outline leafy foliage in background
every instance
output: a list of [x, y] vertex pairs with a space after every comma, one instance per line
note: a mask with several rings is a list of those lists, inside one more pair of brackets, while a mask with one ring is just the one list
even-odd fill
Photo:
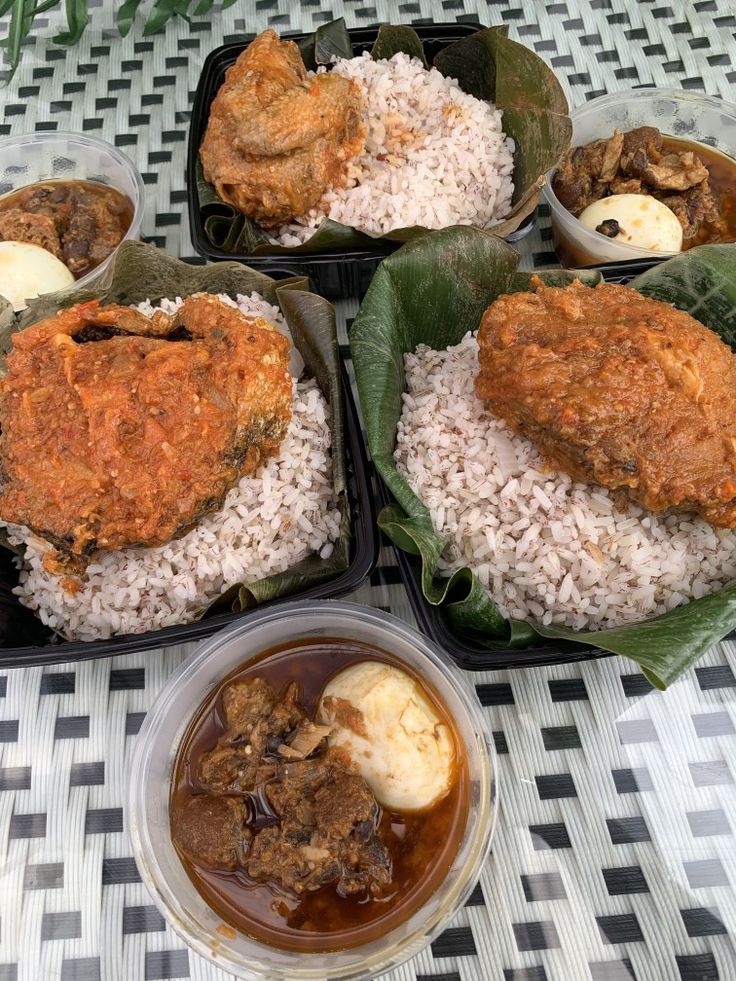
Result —
[[[504, 618], [471, 570], [465, 566], [446, 579], [437, 575], [437, 566], [447, 541], [433, 530], [430, 512], [396, 469], [393, 457], [405, 383], [404, 355], [424, 343], [439, 351], [459, 342], [468, 330], [476, 330], [486, 307], [501, 294], [530, 288], [530, 275], [516, 271], [520, 256], [502, 241], [469, 228], [453, 227], [413, 241], [382, 262], [370, 286], [351, 331], [350, 344], [370, 451], [376, 468], [398, 502], [379, 514], [379, 525], [398, 548], [417, 556], [423, 596], [432, 605], [441, 606], [450, 623], [490, 647], [530, 647], [547, 638], [603, 649], [635, 660], [656, 687], [665, 688], [716, 642], [736, 627], [736, 584], [690, 602], [660, 616], [627, 626], [597, 631], [581, 631]], [[691, 314], [736, 348], [736, 245], [710, 245], [690, 250], [644, 273], [631, 282], [631, 287]], [[550, 285], [565, 285], [574, 274], [556, 269], [536, 274]], [[576, 277], [593, 286], [598, 273], [574, 273]]]
[[[571, 142], [571, 129], [567, 102], [559, 82], [544, 61], [531, 50], [508, 38], [506, 26], [483, 29], [447, 45], [435, 56], [434, 65], [443, 75], [456, 78], [462, 90], [482, 100], [492, 102], [503, 112], [503, 131], [515, 141], [513, 206], [508, 216], [490, 230], [499, 237], [511, 234], [536, 207], [545, 172], [557, 164]], [[319, 251], [367, 248], [373, 250], [382, 242], [387, 252], [396, 243], [403, 243], [428, 232], [421, 226], [398, 228], [384, 234], [362, 231], [326, 218], [306, 242], [296, 247], [275, 246], [260, 227], [220, 199], [206, 179], [198, 162], [196, 186], [202, 223], [210, 243], [224, 253], [245, 257], [251, 254], [301, 254]], [[352, 43], [343, 18], [327, 23], [298, 42], [307, 69], [330, 64], [334, 57], [353, 57]], [[370, 53], [375, 60], [387, 59], [399, 52], [408, 53], [428, 65], [423, 43], [414, 29], [408, 26], [382, 25]]]
[[[67, 22], [67, 29], [52, 38], [53, 43], [71, 47], [81, 39], [89, 21], [88, 0], [0, 0], [0, 17], [10, 14], [7, 38], [0, 41], [6, 48], [6, 62], [9, 70], [6, 81], [12, 77], [21, 60], [23, 43], [31, 34], [35, 20], [46, 12], [63, 4]], [[161, 30], [170, 19], [178, 16], [189, 22], [192, 16], [199, 17], [207, 15], [214, 5], [214, 0], [125, 0], [117, 7], [116, 22], [120, 35], [125, 36], [129, 33], [139, 8], [144, 7], [147, 11], [143, 33], [146, 37]], [[232, 6], [237, 0], [219, 0], [222, 9]]]
[[[103, 303], [136, 304], [149, 299], [156, 305], [161, 299], [179, 296], [183, 298], [198, 292], [223, 293], [230, 295], [260, 293], [268, 303], [279, 306], [290, 329], [293, 341], [304, 361], [306, 374], [315, 378], [329, 406], [334, 487], [341, 514], [341, 535], [328, 559], [312, 554], [283, 573], [275, 574], [254, 583], [234, 585], [209, 607], [213, 612], [240, 611], [333, 578], [348, 567], [350, 552], [351, 526], [347, 494], [343, 401], [334, 309], [328, 301], [310, 291], [308, 280], [301, 276], [279, 281], [233, 261], [207, 266], [192, 266], [167, 255], [153, 246], [138, 242], [127, 241], [122, 243], [109, 266], [92, 288], [73, 289], [29, 301], [29, 308], [16, 317], [7, 303], [0, 296], [0, 356], [10, 350], [14, 333], [75, 303], [98, 299]], [[0, 546], [10, 548], [4, 536], [0, 534]]]

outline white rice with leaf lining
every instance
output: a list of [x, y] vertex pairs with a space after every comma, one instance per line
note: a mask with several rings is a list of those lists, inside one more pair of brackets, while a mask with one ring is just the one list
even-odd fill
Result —
[[486, 229], [505, 217], [511, 206], [514, 141], [502, 134], [502, 115], [493, 105], [462, 92], [456, 80], [444, 77], [437, 69], [426, 70], [419, 60], [401, 52], [387, 60], [373, 61], [367, 53], [357, 58], [337, 60], [332, 70], [356, 81], [364, 98], [365, 152], [348, 165], [346, 186], [327, 191], [319, 206], [295, 222], [282, 227], [274, 241], [285, 246], [296, 246], [309, 239], [326, 215], [336, 221], [374, 233], [419, 225], [433, 230], [460, 223]]
[[[251, 583], [275, 573], [284, 572], [312, 552], [328, 558], [339, 535], [340, 516], [333, 488], [327, 403], [314, 380], [294, 381], [293, 416], [278, 456], [267, 461], [255, 475], [245, 477], [228, 493], [222, 510], [206, 517], [186, 535], [160, 547], [97, 552], [88, 566], [82, 589], [75, 594], [63, 590], [61, 579], [48, 573], [41, 564], [49, 545], [24, 528], [9, 526], [11, 544], [27, 546], [18, 584], [14, 592], [46, 624], [78, 640], [104, 639], [116, 634], [137, 633], [194, 621], [209, 604], [235, 582]], [[255, 294], [237, 297], [237, 304], [222, 294], [219, 298], [239, 308], [245, 315], [265, 317], [288, 336], [280, 311]], [[182, 302], [164, 299], [160, 308], [172, 313]], [[150, 316], [155, 308], [147, 302], [138, 308]]]
[[443, 575], [466, 565], [473, 569], [504, 615], [582, 629], [599, 629], [634, 622], [666, 611], [725, 586], [736, 577], [736, 531], [716, 528], [693, 515], [653, 513], [631, 504], [626, 514], [617, 509], [608, 490], [575, 482], [567, 475], [547, 468], [533, 444], [492, 416], [475, 396], [474, 383], [478, 368], [478, 345], [470, 333], [458, 345], [440, 353], [424, 346], [405, 356], [407, 386], [394, 457], [399, 470], [430, 511], [435, 530], [449, 541], [440, 567]]

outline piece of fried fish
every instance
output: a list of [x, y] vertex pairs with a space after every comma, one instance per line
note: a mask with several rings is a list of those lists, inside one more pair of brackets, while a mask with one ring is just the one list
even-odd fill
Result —
[[0, 519], [28, 527], [57, 547], [45, 557], [51, 572], [81, 571], [93, 550], [160, 545], [192, 527], [205, 514], [219, 508], [228, 490], [244, 475], [252, 473], [265, 458], [277, 453], [291, 418], [292, 380], [288, 372], [289, 342], [264, 319], [248, 317], [214, 297], [201, 294], [189, 298], [172, 317], [157, 311], [151, 319], [127, 307], [98, 305], [97, 301], [77, 305], [14, 335], [6, 375], [0, 384]]

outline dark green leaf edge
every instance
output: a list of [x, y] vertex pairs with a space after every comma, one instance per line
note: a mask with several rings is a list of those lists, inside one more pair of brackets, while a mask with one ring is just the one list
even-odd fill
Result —
[[[6, 299], [0, 296], [0, 351], [3, 355], [10, 351], [12, 334], [75, 303], [98, 298], [101, 303], [135, 304], [150, 299], [154, 304], [164, 298], [176, 296], [185, 297], [198, 292], [236, 294], [258, 292], [270, 303], [279, 306], [292, 333], [295, 346], [303, 357], [307, 374], [315, 378], [328, 403], [332, 441], [333, 478], [341, 517], [340, 535], [328, 560], [312, 554], [285, 572], [272, 575], [252, 584], [236, 584], [210, 604], [202, 613], [228, 610], [238, 612], [333, 578], [348, 567], [350, 558], [351, 522], [347, 490], [343, 399], [334, 309], [327, 300], [311, 292], [308, 279], [299, 276], [279, 281], [234, 261], [207, 266], [192, 266], [167, 255], [153, 246], [138, 242], [123, 242], [112, 263], [93, 287], [46, 295], [30, 302], [27, 310], [15, 317]], [[0, 545], [18, 553], [0, 534]]]
[[[496, 59], [504, 65], [504, 75], [513, 81], [501, 81], [498, 106], [504, 110], [504, 131], [515, 139], [518, 159], [514, 168], [515, 186], [513, 208], [504, 220], [485, 233], [502, 236], [511, 234], [536, 207], [545, 180], [543, 175], [559, 161], [570, 143], [572, 131], [565, 94], [553, 73], [533, 51], [508, 39], [506, 26], [484, 29], [444, 48], [433, 63], [444, 74], [452, 73], [467, 92], [492, 101], [496, 99]], [[392, 243], [404, 243], [429, 232], [422, 226], [403, 227], [384, 234], [363, 231], [326, 218], [304, 244], [289, 247], [273, 244], [259, 227], [221, 199], [205, 179], [198, 159], [195, 186], [205, 234], [214, 248], [233, 255], [285, 255], [373, 247], [384, 242], [388, 251]], [[343, 17], [324, 25], [297, 43], [308, 70], [314, 70], [321, 64], [329, 64], [334, 56], [352, 57], [352, 46]], [[371, 53], [374, 57], [385, 58], [403, 50], [427, 63], [421, 38], [407, 25], [382, 25]], [[532, 78], [535, 95], [532, 105], [525, 92]]]
[[[435, 575], [446, 541], [433, 530], [429, 511], [394, 467], [393, 452], [404, 384], [403, 354], [423, 342], [440, 349], [460, 340], [468, 324], [478, 323], [481, 312], [499, 294], [529, 288], [532, 274], [516, 272], [518, 256], [500, 241], [494, 251], [474, 229], [453, 229], [435, 233], [400, 250], [380, 265], [352, 327], [350, 343], [371, 456], [378, 471], [398, 503], [382, 510], [377, 523], [397, 547], [420, 558], [419, 572], [423, 594], [431, 605], [442, 606], [453, 627], [469, 632], [490, 648], [535, 646], [547, 640], [605, 650], [635, 660], [654, 686], [663, 690], [709, 648], [736, 627], [736, 584], [644, 621], [613, 629], [580, 632], [560, 627], [547, 627], [527, 621], [506, 621], [470, 569], [465, 566], [446, 578]], [[628, 285], [645, 294], [686, 309], [736, 348], [736, 245], [712, 245], [689, 251], [644, 273]], [[601, 274], [588, 271], [551, 270], [535, 274], [550, 285], [564, 285], [576, 277], [593, 286]], [[432, 308], [443, 290], [449, 291], [448, 309], [458, 309], [456, 330], [436, 325], [435, 318], [445, 311]], [[412, 295], [422, 316], [410, 323]], [[477, 290], [475, 313], [466, 295]]]

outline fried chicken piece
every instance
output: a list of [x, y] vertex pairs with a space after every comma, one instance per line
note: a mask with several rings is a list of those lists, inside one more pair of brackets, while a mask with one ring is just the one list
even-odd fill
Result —
[[46, 557], [51, 572], [80, 571], [93, 550], [160, 545], [192, 527], [204, 515], [219, 508], [229, 488], [279, 449], [291, 417], [292, 382], [288, 371], [289, 343], [265, 319], [247, 317], [213, 297], [199, 295], [188, 298], [174, 316], [157, 313], [150, 319], [128, 307], [100, 307], [96, 301], [78, 305], [14, 335], [7, 374], [0, 384], [0, 470], [2, 477], [0, 519], [26, 526], [53, 543], [60, 552]]
[[717, 335], [685, 313], [622, 286], [602, 284], [592, 289], [576, 282], [565, 288], [546, 288], [537, 279], [536, 292], [502, 296], [485, 311], [478, 334], [480, 369], [475, 390], [493, 413], [506, 421], [513, 429], [533, 440], [547, 460], [576, 479], [624, 491], [635, 501], [651, 510], [693, 511], [715, 526], [736, 527], [736, 357]]
[[251, 43], [228, 70], [224, 82], [212, 104], [206, 134], [199, 152], [206, 180], [213, 184], [221, 198], [265, 228], [274, 228], [313, 209], [327, 189], [341, 181], [347, 162], [362, 151], [365, 133], [361, 121], [362, 104], [357, 84], [333, 72], [308, 77], [297, 46], [289, 41], [282, 42], [274, 31], [266, 30]]

